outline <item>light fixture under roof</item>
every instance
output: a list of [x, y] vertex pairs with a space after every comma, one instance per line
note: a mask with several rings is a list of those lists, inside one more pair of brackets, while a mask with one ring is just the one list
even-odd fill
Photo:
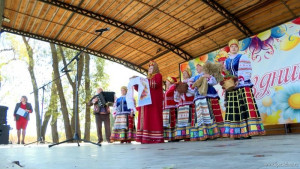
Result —
[[8, 22], [9, 24], [10, 20], [11, 19], [4, 17], [6, 16], [3, 16], [3, 20], [4, 22]]

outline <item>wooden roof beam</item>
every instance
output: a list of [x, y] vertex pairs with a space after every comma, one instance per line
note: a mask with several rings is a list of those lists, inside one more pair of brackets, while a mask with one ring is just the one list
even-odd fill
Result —
[[[76, 50], [82, 50], [86, 47], [79, 46], [54, 39], [53, 39], [39, 35], [30, 33], [3, 26], [1, 30], [7, 32], [28, 37], [44, 41], [52, 43], [59, 45]], [[128, 68], [138, 72], [144, 75], [147, 75], [147, 70], [137, 65], [133, 64], [129, 62], [110, 55], [89, 49], [85, 49], [84, 52], [100, 57], [107, 60], [121, 64]]]
[[0, 31], [2, 27], [2, 23], [4, 18], [4, 12], [5, 0], [0, 0]]
[[143, 31], [139, 29], [121, 22], [107, 17], [100, 14], [95, 13], [88, 10], [83, 9], [60, 1], [54, 0], [38, 0], [47, 3], [51, 5], [59, 7], [64, 9], [69, 10], [82, 15], [95, 19], [126, 31], [151, 41], [161, 46], [166, 48], [171, 51], [185, 60], [189, 60], [193, 57], [190, 55], [185, 51], [181, 49], [175, 45], [151, 34]]
[[[205, 30], [190, 38], [176, 45], [180, 47], [194, 40], [199, 38], [204, 35], [209, 33], [231, 22], [228, 20], [227, 20]], [[243, 10], [237, 12], [236, 15], [239, 16], [243, 16], [248, 13], [252, 12], [256, 9], [261, 8], [270, 3], [276, 0], [267, 0], [260, 3], [256, 4], [252, 6], [246, 10], [243, 9]], [[158, 58], [170, 52], [170, 51], [167, 50], [150, 59], [140, 64], [139, 65], [139, 66], [143, 66], [144, 65], [150, 61]], [[222, 47], [218, 46], [214, 49], [210, 51], [213, 51]], [[202, 54], [198, 56], [202, 56], [204, 54]], [[196, 57], [198, 57], [197, 55]]]
[[[222, 22], [202, 32], [201, 32], [195, 36], [192, 37], [178, 44], [177, 46], [182, 46], [200, 37], [205, 35], [210, 32], [219, 28], [229, 23], [229, 21], [225, 21], [223, 22]], [[171, 51], [167, 50], [163, 52], [162, 52], [154, 57], [150, 59], [143, 62], [144, 63], [139, 64], [139, 66], [143, 66], [144, 65], [150, 61], [158, 58], [170, 52]], [[219, 45], [218, 47], [220, 47]]]
[[[134, 26], [139, 23], [139, 22], [150, 14], [155, 10], [155, 8], [160, 6], [166, 3], [166, 1], [164, 0], [158, 4], [153, 8], [145, 14], [135, 22], [131, 25]], [[126, 31], [124, 31], [122, 32], [113, 39], [107, 44], [103, 47], [100, 49], [100, 51], [104, 49], [104, 48], [108, 46], [124, 34]]]
[[202, 0], [202, 2], [206, 4], [221, 15], [223, 16], [239, 29], [244, 35], [248, 37], [254, 34], [253, 33], [246, 25], [245, 25], [235, 16], [232, 14], [222, 6], [219, 4], [214, 0]]
[[[61, 35], [62, 32], [73, 17], [75, 13], [72, 13], [68, 18], [67, 20], [64, 24], [60, 29], [54, 39], [57, 39], [59, 35]], [[81, 4], [85, 1], [83, 0], [81, 0], [78, 5], [80, 8]]]
[[284, 0], [280, 0], [281, 2], [288, 10], [292, 15], [295, 19], [297, 16], [290, 8], [286, 3]]

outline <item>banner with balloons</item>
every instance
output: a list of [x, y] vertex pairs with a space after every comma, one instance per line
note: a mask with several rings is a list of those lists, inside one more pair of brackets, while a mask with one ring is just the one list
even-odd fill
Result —
[[[252, 82], [254, 86], [252, 89], [254, 93], [261, 116], [264, 124], [275, 124], [298, 123], [300, 122], [300, 44], [300, 17], [296, 19], [258, 34], [249, 38], [244, 39], [240, 41], [240, 53], [246, 55], [250, 58], [252, 66]], [[196, 76], [196, 64], [200, 62], [218, 62], [223, 61], [228, 57], [229, 47], [226, 47], [199, 57], [184, 63], [180, 64], [181, 78], [182, 76], [182, 71], [189, 67], [192, 72], [192, 76]], [[220, 85], [216, 85], [215, 87], [219, 94], [220, 98], [220, 105], [223, 106], [224, 92]], [[222, 107], [223, 116], [225, 112], [225, 107]]]

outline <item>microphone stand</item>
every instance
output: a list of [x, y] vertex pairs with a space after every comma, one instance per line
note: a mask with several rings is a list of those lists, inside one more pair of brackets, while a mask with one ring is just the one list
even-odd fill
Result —
[[75, 141], [77, 142], [78, 146], [80, 146], [79, 142], [83, 141], [86, 142], [96, 145], [101, 146], [100, 142], [99, 144], [87, 140], [81, 139], [79, 138], [78, 129], [78, 91], [79, 83], [78, 79], [79, 69], [79, 58], [80, 54], [92, 44], [98, 37], [102, 35], [103, 31], [100, 31], [100, 32], [86, 47], [78, 52], [75, 57], [71, 59], [69, 63], [63, 68], [60, 70], [63, 72], [65, 72], [66, 68], [75, 60], [77, 61], [77, 69], [75, 81], [76, 81], [76, 85], [75, 102], [75, 113], [74, 111], [75, 119], [75, 130], [73, 138], [69, 139], [66, 140], [58, 143], [55, 143], [51, 145], [49, 145], [49, 149], [50, 148], [53, 146], [68, 142]]
[[47, 83], [42, 86], [29, 94], [35, 93], [33, 92], [40, 90], [38, 89], [43, 89], [42, 98], [42, 104], [41, 104], [42, 106], [40, 120], [40, 127], [39, 125], [40, 129], [40, 136], [41, 137], [37, 138], [37, 141], [26, 144], [23, 145], [25, 146], [35, 143], [50, 143], [50, 142], [45, 141], [45, 137], [44, 139], [41, 132], [42, 132], [42, 126], [43, 122], [42, 121], [43, 117], [44, 103], [44, 96], [45, 86], [49, 85], [50, 84], [60, 78], [66, 74], [64, 74]]

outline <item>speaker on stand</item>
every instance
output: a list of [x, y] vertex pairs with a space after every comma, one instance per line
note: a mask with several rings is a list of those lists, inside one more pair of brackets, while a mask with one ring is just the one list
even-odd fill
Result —
[[8, 144], [9, 142], [9, 135], [10, 125], [7, 125], [7, 113], [8, 107], [4, 106], [0, 106], [0, 144]]

